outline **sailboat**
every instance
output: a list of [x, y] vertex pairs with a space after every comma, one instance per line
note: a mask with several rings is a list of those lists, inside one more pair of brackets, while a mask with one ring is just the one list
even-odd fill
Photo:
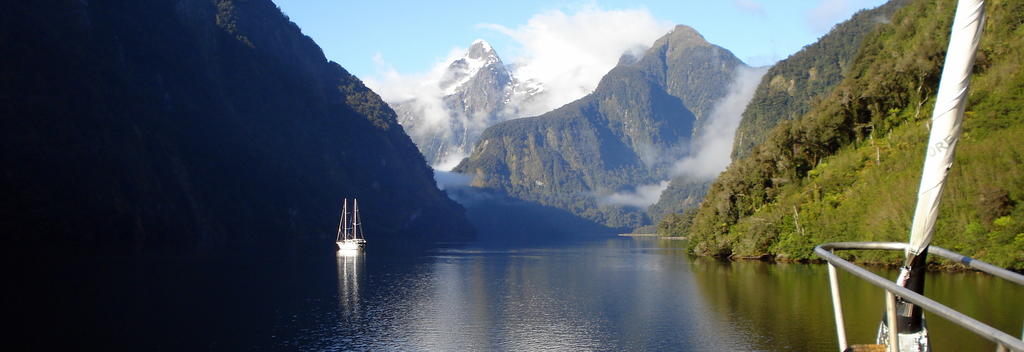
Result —
[[[1024, 286], [1024, 276], [931, 244], [934, 232], [942, 192], [948, 172], [954, 161], [954, 151], [962, 131], [962, 123], [975, 56], [983, 29], [985, 9], [984, 0], [959, 0], [954, 20], [933, 114], [927, 151], [918, 193], [918, 198], [911, 226], [910, 240], [906, 243], [892, 242], [838, 242], [822, 244], [815, 248], [815, 253], [827, 261], [834, 314], [840, 351], [931, 352], [931, 345], [923, 314], [925, 310], [995, 343], [998, 351], [1024, 351], [1024, 341], [974, 319], [929, 298], [924, 295], [924, 270], [930, 253]], [[879, 326], [875, 344], [851, 345], [847, 342], [836, 268], [842, 269], [886, 291], [884, 317]], [[834, 250], [895, 250], [904, 252], [904, 261], [894, 282], [870, 272], [835, 255]]]
[[362, 224], [360, 220], [357, 199], [353, 199], [353, 208], [350, 216], [347, 199], [343, 199], [343, 205], [336, 238], [336, 243], [339, 250], [346, 251], [356, 251], [361, 249], [366, 246], [366, 241], [363, 235]]

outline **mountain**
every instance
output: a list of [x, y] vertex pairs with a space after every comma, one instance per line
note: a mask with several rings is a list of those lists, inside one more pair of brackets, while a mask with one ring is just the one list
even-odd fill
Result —
[[466, 156], [484, 129], [498, 122], [519, 117], [519, 106], [528, 102], [543, 91], [543, 87], [533, 81], [520, 82], [503, 62], [493, 48], [485, 41], [477, 39], [462, 57], [450, 63], [438, 83], [441, 96], [438, 107], [433, 102], [415, 99], [390, 103], [397, 113], [399, 123], [403, 125], [429, 163], [443, 169], [449, 169]]
[[814, 104], [825, 98], [846, 75], [864, 38], [880, 25], [889, 21], [895, 11], [906, 5], [910, 0], [894, 0], [876, 8], [859, 11], [849, 19], [835, 26], [831, 31], [814, 43], [806, 46], [796, 53], [772, 66], [758, 87], [737, 129], [733, 150], [733, 160], [748, 155], [753, 147], [763, 142], [772, 128], [780, 122], [795, 119], [808, 112]]
[[659, 222], [668, 215], [685, 212], [686, 210], [695, 208], [699, 206], [705, 195], [713, 180], [696, 178], [683, 175], [672, 178], [660, 195], [657, 202], [648, 207], [647, 212], [648, 216], [655, 222]]
[[0, 16], [1, 98], [4, 117], [0, 129], [4, 146], [0, 161], [7, 166], [0, 176], [4, 196], [0, 206], [6, 247], [28, 246], [106, 248], [218, 248], [225, 245], [269, 244], [296, 237], [333, 238], [342, 197], [359, 198], [368, 239], [461, 240], [474, 234], [462, 208], [437, 189], [431, 171], [385, 102], [339, 65], [326, 60], [320, 48], [268, 0], [161, 0], [141, 2], [76, 1], [10, 3]]
[[667, 178], [672, 162], [685, 155], [690, 141], [715, 102], [724, 95], [736, 69], [745, 65], [727, 50], [711, 44], [690, 27], [677, 26], [674, 30], [656, 41], [653, 46], [639, 57], [624, 56], [618, 65], [602, 78], [597, 88], [589, 95], [543, 115], [503, 122], [484, 130], [471, 155], [453, 171], [472, 175], [472, 186], [498, 190], [512, 197], [566, 210], [610, 227], [631, 228], [650, 222], [638, 205], [624, 206], [613, 197], [616, 193], [631, 192], [638, 186], [654, 184]]
[[[796, 120], [780, 122], [749, 155], [734, 162], [711, 187], [688, 228], [683, 220], [671, 233], [690, 236], [689, 246], [694, 253], [706, 255], [753, 257], [769, 256], [787, 260], [812, 260], [814, 245], [834, 241], [906, 241], [913, 213], [937, 86], [946, 50], [956, 2], [915, 0], [895, 12], [893, 18], [865, 37], [845, 77], [827, 96]], [[1024, 145], [1024, 30], [1024, 3], [1017, 1], [987, 1], [986, 21], [976, 59], [962, 134], [942, 198], [934, 240], [935, 244], [997, 265], [1024, 270]], [[859, 261], [897, 263], [900, 253], [865, 252], [856, 254]]]
[[[806, 46], [796, 53], [770, 67], [758, 84], [736, 128], [731, 156], [733, 160], [746, 156], [754, 146], [763, 142], [770, 130], [782, 121], [792, 120], [810, 110], [812, 105], [821, 100], [841, 81], [853, 62], [862, 41], [867, 36], [879, 25], [888, 22], [894, 12], [909, 2], [905, 0], [894, 0], [876, 8], [860, 11], [847, 20], [838, 24], [829, 32], [814, 43]], [[656, 203], [648, 209], [648, 214], [656, 223], [669, 214], [679, 214], [690, 208], [698, 206], [714, 178], [700, 178], [689, 175], [681, 175], [673, 178]], [[672, 227], [665, 224], [663, 228]]]

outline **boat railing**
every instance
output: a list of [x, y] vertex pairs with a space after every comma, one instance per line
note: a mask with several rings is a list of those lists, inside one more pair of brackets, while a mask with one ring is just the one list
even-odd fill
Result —
[[[835, 250], [905, 250], [909, 244], [893, 242], [834, 242], [820, 245], [815, 248], [815, 253], [827, 261], [832, 299], [840, 351], [847, 351], [849, 347], [847, 343], [836, 269], [837, 267], [886, 291], [886, 308], [887, 326], [898, 329], [896, 322], [896, 297], [914, 304], [935, 315], [945, 319], [995, 343], [999, 352], [1009, 350], [1024, 352], [1024, 340], [1013, 336], [970, 317], [940, 303], [899, 285], [890, 280], [875, 274], [834, 254]], [[936, 246], [930, 246], [927, 252], [965, 265], [971, 268], [1002, 278], [1020, 285], [1024, 285], [1024, 275], [1019, 274]], [[899, 352], [899, 332], [888, 333], [887, 347], [890, 352]]]

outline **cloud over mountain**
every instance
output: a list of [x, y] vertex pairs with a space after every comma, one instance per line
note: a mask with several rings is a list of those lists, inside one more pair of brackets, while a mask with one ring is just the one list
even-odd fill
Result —
[[768, 67], [752, 68], [740, 66], [736, 69], [728, 94], [719, 101], [711, 111], [704, 129], [699, 132], [692, 144], [690, 154], [685, 158], [676, 162], [673, 166], [672, 172], [674, 176], [685, 175], [703, 180], [712, 180], [727, 167], [731, 160], [730, 156], [736, 130], [741, 120], [743, 112], [753, 96], [757, 87]]
[[524, 110], [524, 115], [534, 115], [546, 112], [579, 98], [592, 91], [604, 75], [615, 66], [622, 55], [628, 52], [638, 56], [657, 39], [672, 28], [674, 24], [656, 19], [647, 9], [606, 10], [591, 4], [570, 15], [558, 10], [547, 11], [533, 16], [526, 24], [511, 28], [495, 24], [482, 24], [481, 27], [489, 28], [508, 36], [521, 46], [521, 54], [513, 58], [514, 74], [522, 80], [533, 80], [542, 84], [547, 92], [546, 97]]

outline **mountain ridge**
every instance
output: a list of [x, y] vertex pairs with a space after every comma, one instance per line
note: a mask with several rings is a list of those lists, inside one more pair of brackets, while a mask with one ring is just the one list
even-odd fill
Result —
[[[632, 228], [649, 222], [642, 210], [608, 203], [605, 198], [616, 192], [627, 191], [634, 186], [649, 184], [666, 179], [672, 162], [685, 154], [688, 143], [698, 128], [699, 117], [690, 111], [684, 99], [709, 110], [715, 99], [724, 95], [735, 68], [744, 64], [725, 49], [706, 43], [691, 27], [679, 26], [661, 38], [637, 60], [623, 60], [604, 76], [591, 94], [540, 116], [511, 120], [494, 125], [483, 132], [471, 155], [453, 170], [473, 176], [473, 187], [499, 189], [512, 197], [568, 210], [579, 216], [615, 228]], [[681, 82], [701, 82], [686, 90]], [[711, 63], [700, 60], [716, 60]]]

